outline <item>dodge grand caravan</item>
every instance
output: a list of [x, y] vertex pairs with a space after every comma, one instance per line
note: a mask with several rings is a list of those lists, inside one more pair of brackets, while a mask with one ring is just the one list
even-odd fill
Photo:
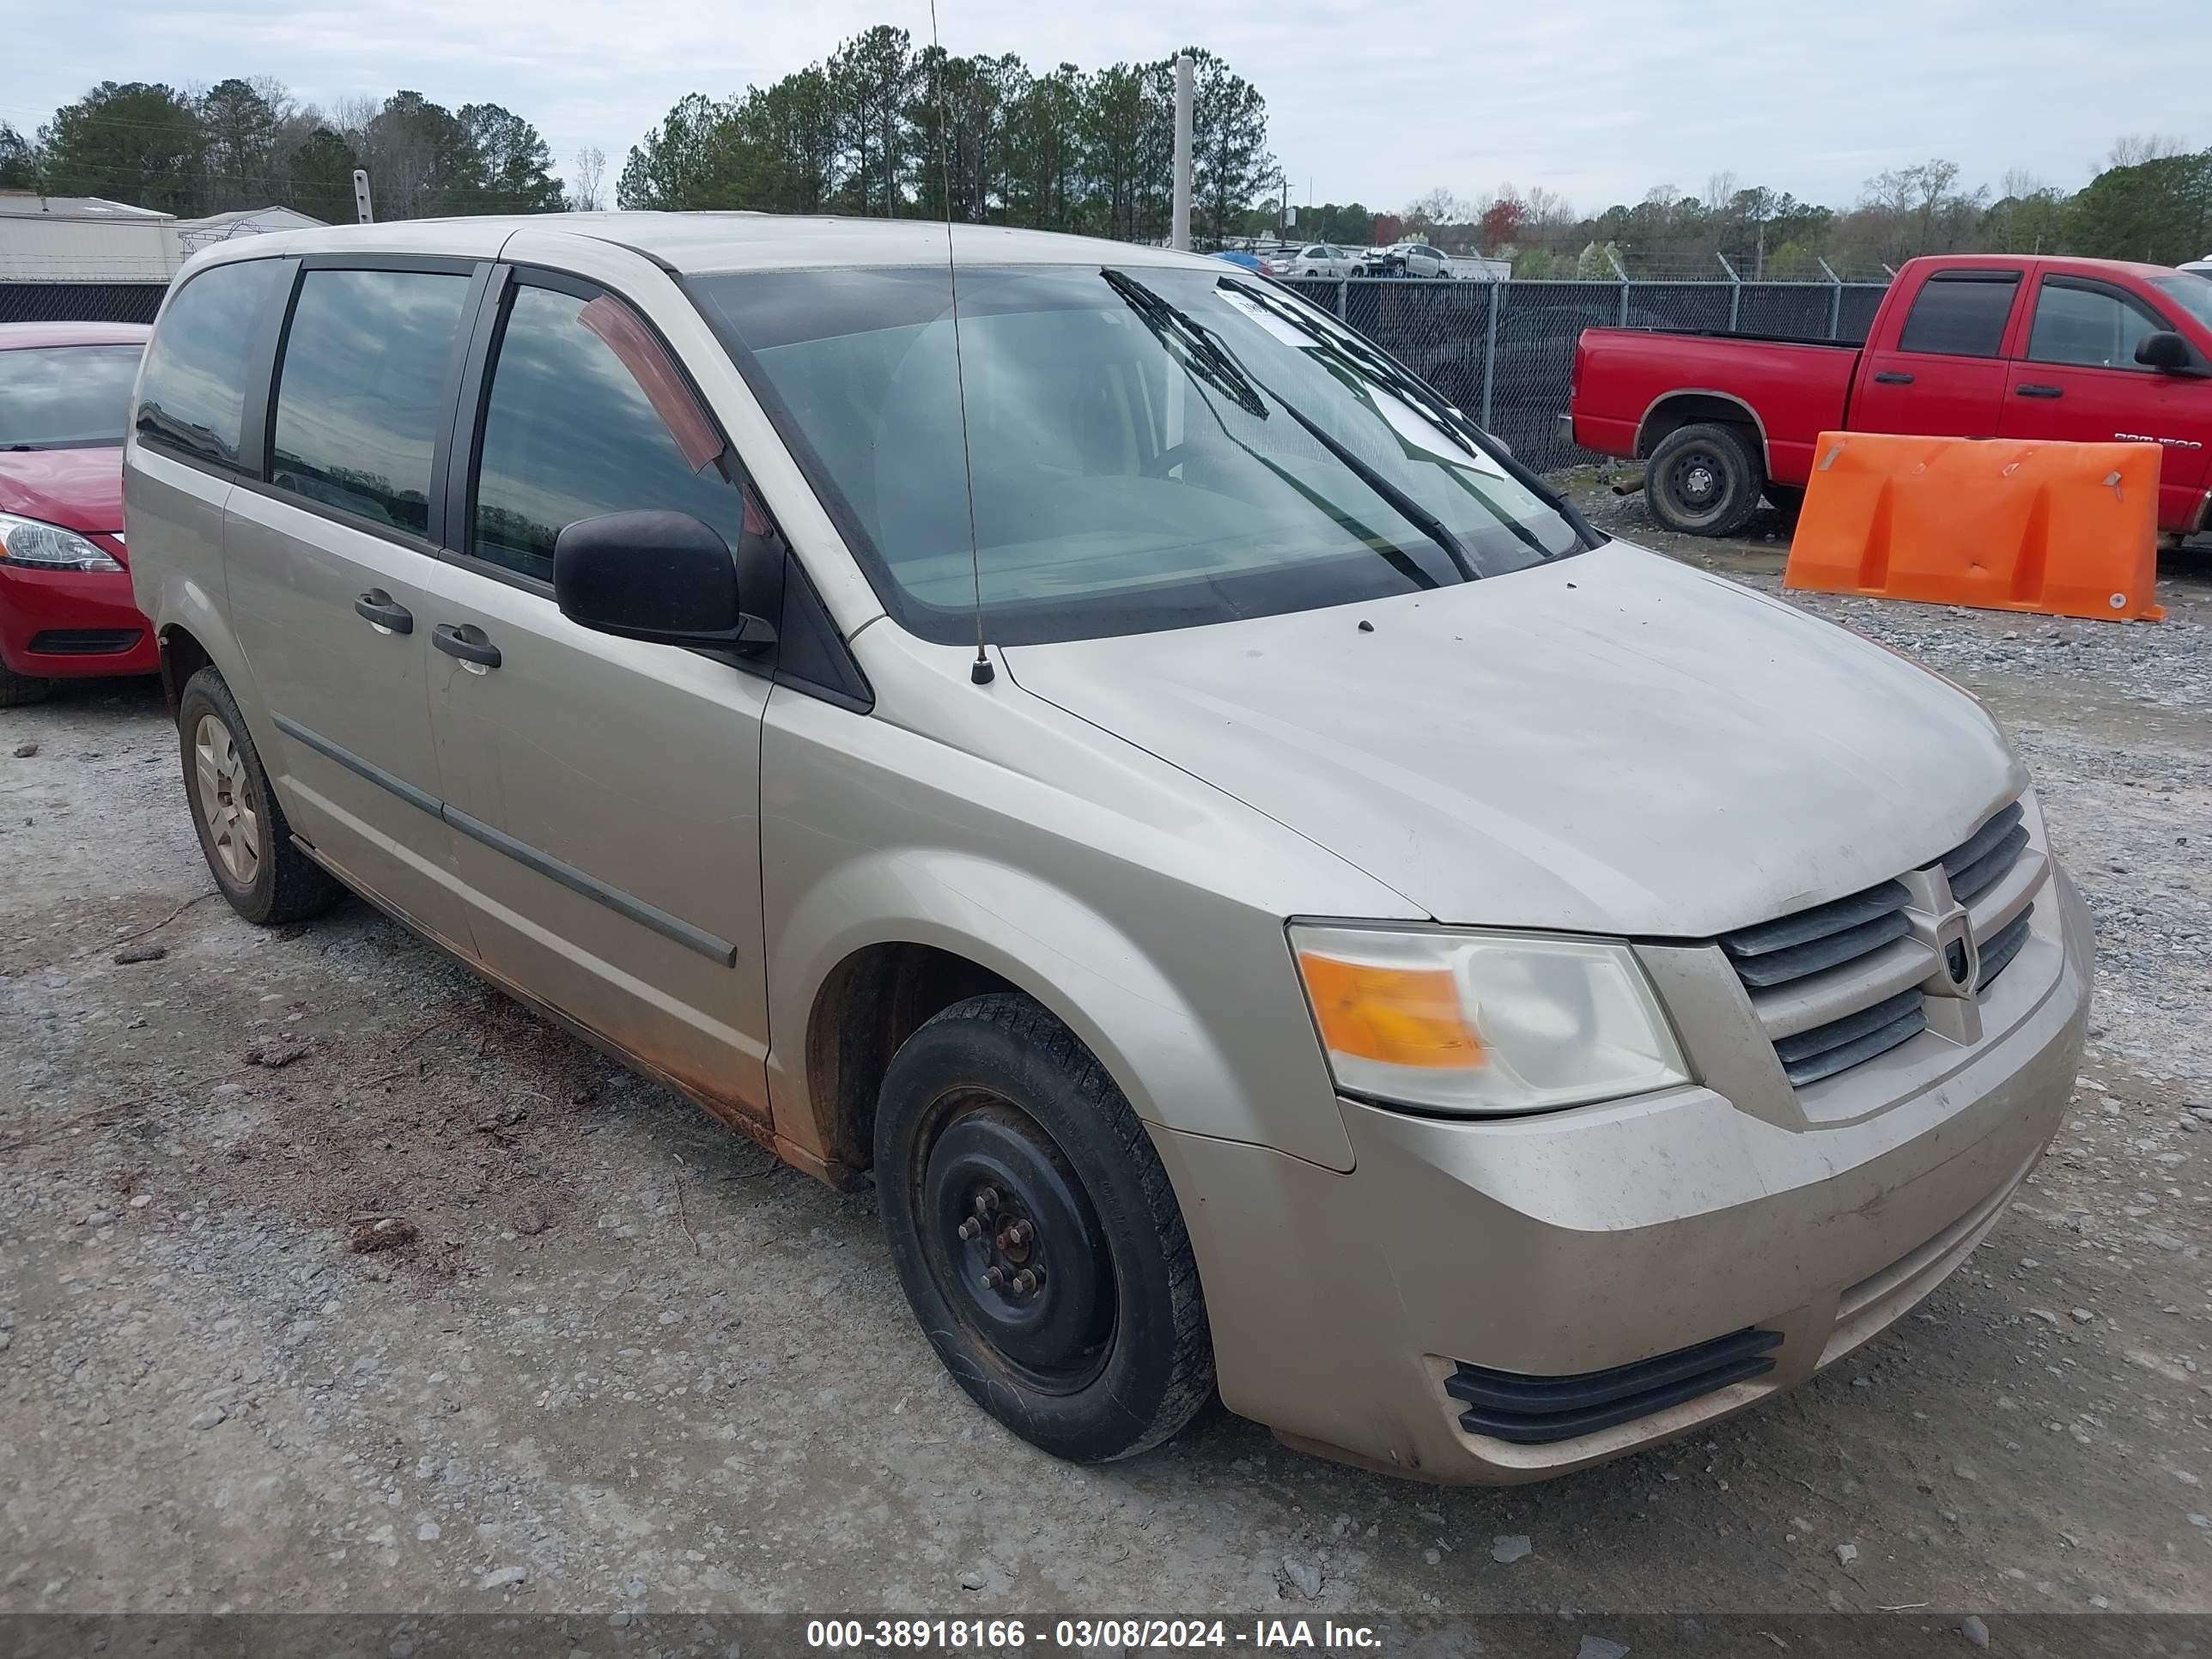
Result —
[[1857, 635], [1597, 533], [1437, 394], [1325, 314], [1218, 261], [1072, 238], [923, 223], [631, 215], [349, 227], [226, 243], [196, 258], [168, 295], [141, 375], [125, 483], [136, 595], [156, 626], [191, 813], [216, 883], [248, 921], [296, 921], [355, 890], [523, 999], [826, 1182], [872, 1181], [904, 1290], [945, 1365], [986, 1411], [1054, 1454], [1110, 1459], [1160, 1443], [1213, 1394], [1298, 1446], [1437, 1480], [1521, 1481], [1620, 1455], [1793, 1386], [1900, 1317], [1973, 1249], [2059, 1124], [2082, 1043], [2093, 945], [2021, 763], [1972, 698]]

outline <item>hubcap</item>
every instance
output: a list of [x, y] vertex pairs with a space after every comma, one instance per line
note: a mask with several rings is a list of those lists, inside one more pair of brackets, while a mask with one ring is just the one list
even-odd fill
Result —
[[196, 793], [210, 842], [232, 881], [242, 887], [252, 884], [262, 859], [262, 826], [252, 807], [243, 762], [225, 725], [213, 714], [202, 715], [194, 731], [193, 749]]
[[1030, 1387], [1054, 1394], [1073, 1391], [1095, 1378], [1111, 1351], [1116, 1304], [1110, 1257], [1092, 1205], [1060, 1150], [1031, 1119], [997, 1097], [979, 1092], [956, 1098], [922, 1167], [920, 1212], [933, 1275], [949, 1303], [1009, 1370]]
[[1693, 512], [1700, 512], [1714, 507], [1723, 488], [1722, 475], [1711, 457], [1694, 452], [1677, 462], [1673, 480], [1676, 498]]

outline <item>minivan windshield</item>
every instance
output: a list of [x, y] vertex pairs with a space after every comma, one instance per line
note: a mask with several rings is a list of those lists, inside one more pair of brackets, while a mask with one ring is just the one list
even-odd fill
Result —
[[0, 351], [0, 451], [122, 446], [130, 419], [131, 394], [143, 347], [136, 343], [19, 348]]
[[1265, 281], [1235, 272], [1137, 265], [961, 268], [956, 355], [951, 272], [943, 267], [746, 272], [702, 277], [697, 285], [729, 327], [741, 366], [863, 562], [888, 611], [917, 634], [947, 644], [975, 638], [979, 606], [990, 637], [1006, 645], [1123, 634], [1332, 605], [1458, 584], [1565, 557], [1592, 544], [1590, 532], [1484, 442], [1445, 400], [1330, 319]]

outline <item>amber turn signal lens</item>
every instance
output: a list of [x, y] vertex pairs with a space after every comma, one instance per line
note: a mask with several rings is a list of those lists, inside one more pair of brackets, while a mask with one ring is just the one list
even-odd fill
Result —
[[1448, 969], [1407, 969], [1354, 963], [1307, 951], [1299, 953], [1299, 964], [1326, 1048], [1337, 1054], [1402, 1066], [1438, 1069], [1468, 1069], [1486, 1063], [1482, 1044], [1463, 1014], [1454, 976]]

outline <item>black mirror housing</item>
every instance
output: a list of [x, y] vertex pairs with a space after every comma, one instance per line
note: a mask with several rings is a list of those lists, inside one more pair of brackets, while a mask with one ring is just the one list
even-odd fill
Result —
[[561, 531], [555, 545], [553, 584], [556, 601], [564, 617], [594, 631], [655, 642], [739, 651], [756, 649], [774, 639], [772, 629], [741, 611], [735, 559], [717, 532], [690, 514], [665, 510], [632, 510], [575, 521]]
[[2135, 361], [2139, 364], [2164, 372], [2182, 372], [2194, 368], [2194, 354], [2185, 337], [2177, 332], [2161, 330], [2145, 334], [2139, 341], [2135, 352]]

